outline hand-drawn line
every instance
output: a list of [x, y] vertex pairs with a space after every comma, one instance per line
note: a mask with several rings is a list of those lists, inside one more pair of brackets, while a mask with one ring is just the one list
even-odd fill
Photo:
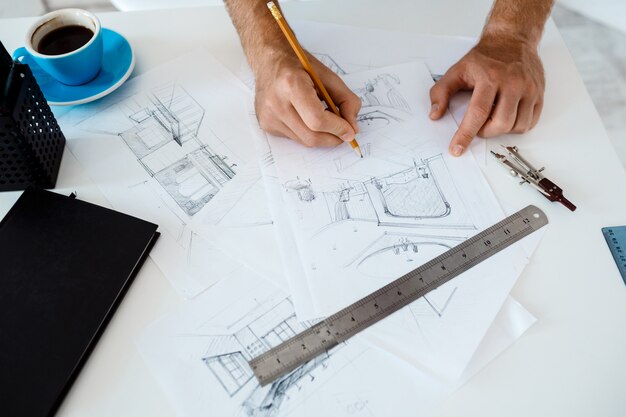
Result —
[[[317, 201], [322, 201], [328, 216], [314, 236], [341, 222], [350, 221], [372, 222], [379, 226], [411, 228], [432, 227], [432, 221], [444, 218], [451, 214], [452, 208], [434, 173], [431, 165], [435, 162], [444, 162], [440, 154], [433, 157], [413, 162], [413, 166], [384, 176], [374, 176], [364, 181], [344, 180], [337, 183], [335, 190], [316, 190], [311, 180], [296, 179], [283, 184], [286, 193], [291, 193], [301, 204], [312, 204]], [[474, 224], [440, 224], [437, 228], [464, 229], [475, 229]]]
[[296, 317], [294, 307], [290, 298], [284, 298], [276, 303], [266, 303], [251, 310], [240, 320], [240, 326], [230, 334], [210, 335], [209, 345], [202, 360], [215, 378], [230, 397], [241, 401], [241, 410], [245, 415], [257, 417], [273, 417], [277, 415], [284, 400], [288, 397], [291, 390], [299, 390], [302, 383], [315, 381], [315, 373], [323, 371], [328, 360], [340, 346], [305, 364], [266, 387], [261, 387], [256, 380], [248, 361], [313, 325], [315, 321], [299, 322]]
[[404, 111], [408, 113], [412, 110], [404, 96], [394, 87], [401, 84], [399, 77], [395, 74], [389, 73], [382, 73], [373, 78], [366, 81], [363, 87], [353, 90], [356, 95], [361, 99], [363, 108], [376, 107], [391, 108]]
[[139, 163], [151, 177], [153, 177], [187, 215], [192, 216], [217, 194], [222, 187], [235, 176], [235, 165], [227, 162], [228, 157], [218, 155], [197, 136], [206, 111], [180, 84], [168, 83], [147, 92], [138, 93], [115, 105], [125, 116], [132, 127], [117, 133], [137, 158]]
[[346, 75], [347, 73], [330, 55], [322, 53], [312, 53], [318, 60], [332, 71], [339, 75]]
[[357, 120], [358, 121], [361, 133], [372, 132], [384, 128], [393, 123], [402, 121], [402, 115], [392, 115], [393, 109], [369, 110], [369, 109], [359, 113]]
[[372, 267], [381, 264], [378, 258], [385, 257], [395, 257], [404, 259], [407, 262], [413, 262], [420, 265], [427, 261], [431, 258], [440, 254], [466, 239], [468, 236], [451, 236], [397, 232], [384, 231], [381, 235], [360, 251], [344, 265], [344, 268], [353, 266], [359, 269], [364, 275], [371, 276], [377, 276], [369, 271]]

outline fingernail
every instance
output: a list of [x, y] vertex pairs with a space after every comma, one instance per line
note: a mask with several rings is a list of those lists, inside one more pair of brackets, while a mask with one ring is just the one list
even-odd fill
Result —
[[439, 109], [439, 105], [437, 103], [433, 103], [435, 104], [432, 104], [430, 112], [430, 116], [433, 116]]
[[343, 134], [340, 138], [344, 141], [352, 141], [350, 140], [354, 139], [354, 134], [350, 133], [345, 133], [347, 134]]
[[464, 150], [464, 147], [460, 145], [457, 144], [452, 147], [452, 155], [457, 156], [461, 156]]

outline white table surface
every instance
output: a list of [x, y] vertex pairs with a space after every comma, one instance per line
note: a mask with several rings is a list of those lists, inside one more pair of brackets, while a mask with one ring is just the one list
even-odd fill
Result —
[[[488, 160], [484, 173], [508, 213], [532, 203], [545, 210], [551, 222], [543, 240], [512, 293], [540, 320], [529, 332], [433, 412], [433, 416], [623, 416], [626, 408], [626, 290], [600, 232], [602, 226], [626, 225], [626, 176], [611, 146], [604, 129], [555, 25], [549, 22], [541, 48], [547, 75], [546, 103], [541, 122], [533, 131], [520, 137], [505, 137], [487, 142], [490, 149], [502, 143], [517, 143], [532, 161], [545, 163], [549, 175], [579, 208], [574, 214], [546, 200], [529, 187], [520, 187], [492, 160]], [[59, 411], [58, 416], [171, 416], [175, 414], [138, 354], [133, 340], [143, 327], [182, 302], [152, 261], [147, 261]], [[135, 75], [200, 46], [208, 49], [231, 70], [238, 71], [242, 56], [240, 44], [222, 7], [100, 14], [103, 24], [126, 35], [138, 53]], [[478, 36], [491, 1], [487, 0], [390, 1], [370, 0], [344, 0], [328, 3], [325, 10], [318, 2], [286, 4], [288, 17], [431, 34]], [[58, 182], [57, 192], [78, 191], [79, 198], [105, 205], [109, 205], [69, 152], [65, 153]], [[0, 39], [10, 51], [22, 44], [26, 29], [34, 19], [0, 19]], [[20, 193], [0, 193], [0, 216], [5, 214]]]

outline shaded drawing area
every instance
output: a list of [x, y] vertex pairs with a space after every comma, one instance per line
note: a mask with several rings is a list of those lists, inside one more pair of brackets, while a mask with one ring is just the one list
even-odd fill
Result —
[[214, 197], [225, 184], [235, 176], [235, 166], [227, 163], [227, 157], [218, 155], [197, 136], [206, 111], [179, 85], [171, 83], [151, 90], [148, 94], [140, 93], [125, 100], [117, 105], [126, 116], [132, 127], [118, 133], [150, 176], [155, 179], [187, 215], [192, 216]]
[[207, 335], [210, 339], [206, 353], [202, 360], [210, 372], [230, 397], [240, 402], [243, 415], [258, 417], [272, 417], [278, 415], [282, 404], [292, 391], [299, 391], [303, 384], [312, 383], [315, 379], [315, 374], [324, 370], [328, 359], [338, 348], [318, 357], [265, 387], [260, 386], [248, 364], [249, 360], [267, 351], [312, 326], [315, 322], [299, 322], [296, 317], [293, 305], [290, 298], [266, 301], [248, 312], [229, 328], [227, 334]]

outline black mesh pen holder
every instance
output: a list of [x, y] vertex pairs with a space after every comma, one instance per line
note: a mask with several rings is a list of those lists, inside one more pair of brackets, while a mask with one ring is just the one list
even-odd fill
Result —
[[54, 188], [57, 178], [65, 144], [65, 138], [28, 65], [14, 61], [0, 42], [0, 89], [2, 93], [0, 100], [0, 191], [21, 190], [33, 185], [43, 188]]

